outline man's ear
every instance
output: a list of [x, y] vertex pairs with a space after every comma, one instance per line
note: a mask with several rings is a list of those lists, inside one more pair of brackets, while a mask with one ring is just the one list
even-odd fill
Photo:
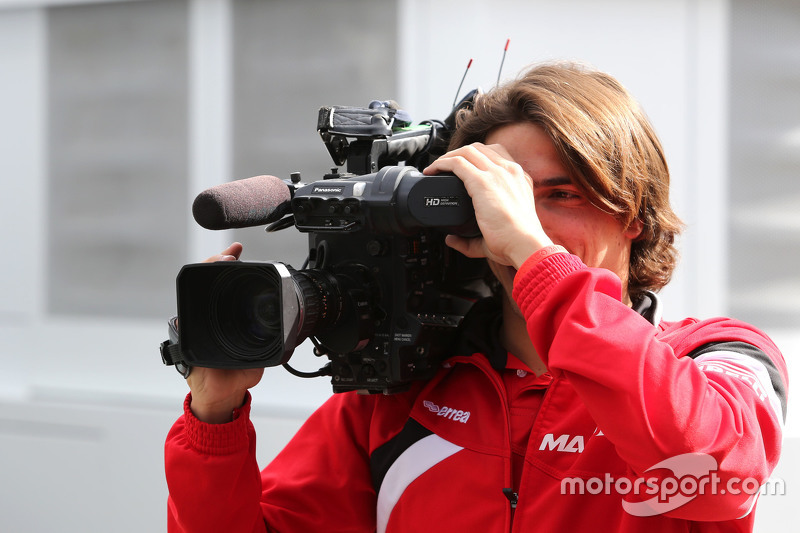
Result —
[[632, 241], [636, 241], [642, 234], [644, 226], [642, 221], [638, 218], [635, 218], [629, 225], [624, 232], [624, 236]]

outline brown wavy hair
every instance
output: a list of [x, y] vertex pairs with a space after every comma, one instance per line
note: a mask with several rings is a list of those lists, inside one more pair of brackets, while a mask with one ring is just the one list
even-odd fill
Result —
[[533, 67], [517, 79], [476, 98], [473, 107], [460, 111], [450, 145], [450, 149], [479, 141], [483, 142], [492, 130], [503, 125], [529, 121], [543, 128], [554, 144], [565, 167], [576, 184], [595, 206], [619, 219], [626, 227], [638, 219], [643, 225], [642, 233], [632, 245], [629, 271], [628, 292], [635, 301], [643, 290], [657, 291], [668, 283], [678, 260], [675, 239], [682, 229], [682, 223], [671, 207], [669, 199], [669, 171], [661, 144], [649, 120], [639, 105], [619, 82], [609, 75], [571, 63], [556, 63]]

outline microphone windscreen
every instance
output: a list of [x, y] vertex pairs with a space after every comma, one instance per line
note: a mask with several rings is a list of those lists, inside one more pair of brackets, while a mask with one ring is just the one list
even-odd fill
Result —
[[216, 230], [249, 227], [267, 224], [277, 221], [289, 211], [291, 198], [290, 190], [286, 183], [274, 176], [263, 175], [230, 182], [209, 188], [198, 195], [194, 201], [192, 208], [193, 215], [197, 223], [207, 229]]

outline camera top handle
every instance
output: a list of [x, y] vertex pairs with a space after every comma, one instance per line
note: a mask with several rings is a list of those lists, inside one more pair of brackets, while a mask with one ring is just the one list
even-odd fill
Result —
[[394, 166], [401, 163], [422, 168], [446, 152], [458, 109], [471, 107], [480, 90], [476, 89], [467, 94], [454, 108], [444, 121], [431, 120], [412, 126], [410, 117], [393, 102], [372, 101], [368, 108], [340, 106], [321, 107], [319, 111], [317, 129], [335, 164], [340, 166], [346, 164], [348, 172], [358, 175], [373, 173], [386, 166]]

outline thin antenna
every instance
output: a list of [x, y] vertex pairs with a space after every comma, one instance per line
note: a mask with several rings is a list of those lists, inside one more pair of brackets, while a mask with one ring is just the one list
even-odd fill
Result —
[[462, 87], [468, 71], [470, 68], [473, 61], [473, 60], [474, 59], [470, 58], [457, 90], [457, 92], [454, 100], [452, 106], [454, 108], [458, 99], [458, 96]]
[[504, 63], [509, 46], [510, 41], [510, 37], [506, 42], [502, 57], [497, 79], [497, 84], [499, 87], [501, 75]]

